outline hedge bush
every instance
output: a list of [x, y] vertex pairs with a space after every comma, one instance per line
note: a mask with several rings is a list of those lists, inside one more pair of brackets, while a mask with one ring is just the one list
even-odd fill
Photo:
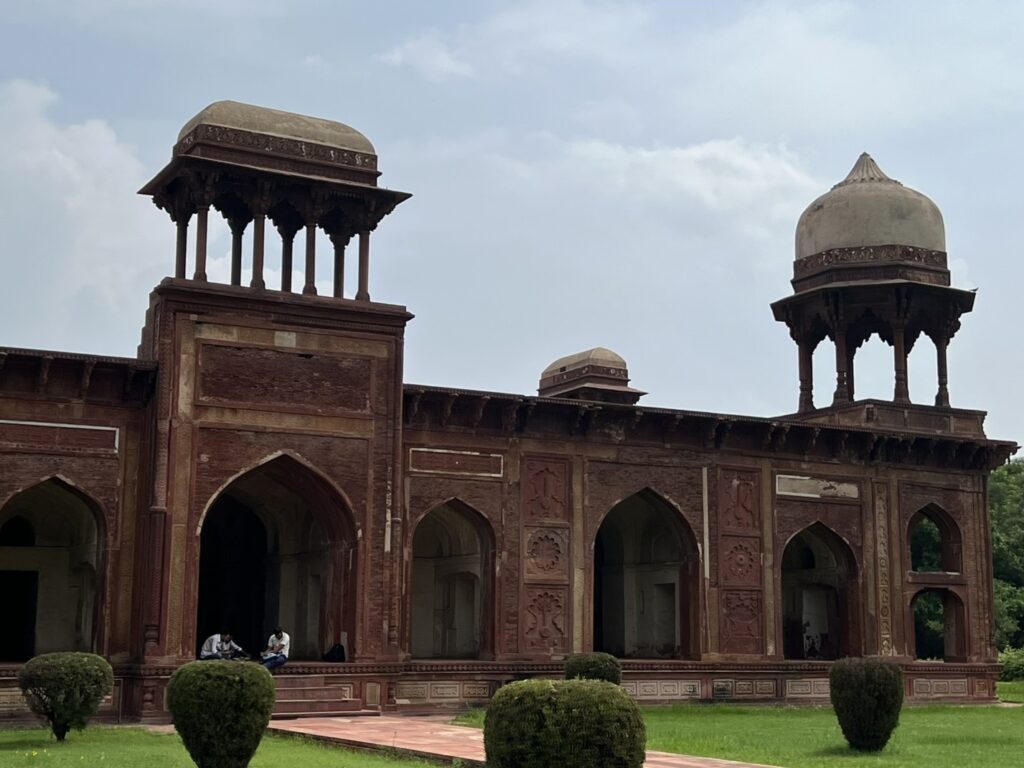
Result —
[[882, 749], [899, 723], [899, 716], [904, 696], [903, 674], [901, 668], [893, 662], [871, 657], [842, 659], [833, 664], [829, 676], [831, 702], [844, 736], [851, 747], [859, 751], [877, 751]]
[[262, 665], [231, 661], [198, 661], [186, 664], [175, 671], [168, 683], [167, 702], [175, 726], [194, 763], [200, 768], [246, 768], [258, 747], [270, 718], [276, 696], [275, 684], [271, 675]]
[[47, 720], [56, 739], [62, 743], [71, 728], [82, 730], [97, 711], [102, 700], [112, 692], [113, 674], [110, 664], [101, 657], [90, 653], [70, 652], [40, 654], [28, 661], [18, 674], [18, 683], [31, 710]]
[[1003, 665], [1000, 679], [1004, 681], [1011, 681], [1024, 679], [1024, 648], [1009, 648], [999, 653], [999, 662]]
[[646, 730], [639, 708], [634, 700], [619, 686], [606, 681], [590, 680], [532, 680], [512, 683], [500, 688], [490, 703], [485, 717], [484, 740], [488, 768], [641, 768], [645, 758]]
[[617, 658], [609, 654], [601, 652], [595, 652], [570, 656], [565, 663], [565, 679], [580, 679], [603, 680], [618, 685], [621, 681], [621, 665]]

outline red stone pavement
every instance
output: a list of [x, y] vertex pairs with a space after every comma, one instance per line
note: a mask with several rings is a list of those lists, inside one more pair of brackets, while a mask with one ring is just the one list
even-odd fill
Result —
[[[365, 749], [394, 750], [413, 756], [450, 761], [460, 759], [466, 765], [484, 766], [483, 734], [479, 729], [448, 724], [446, 718], [405, 716], [303, 718], [292, 720], [275, 720], [269, 725], [270, 730], [282, 733], [297, 734], [316, 739]], [[711, 758], [686, 756], [648, 750], [644, 768], [766, 768], [752, 764]]]

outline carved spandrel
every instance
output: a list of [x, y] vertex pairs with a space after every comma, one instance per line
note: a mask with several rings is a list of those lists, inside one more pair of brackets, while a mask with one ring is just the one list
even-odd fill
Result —
[[565, 461], [552, 460], [530, 459], [525, 461], [522, 480], [523, 488], [523, 505], [524, 517], [528, 520], [567, 520], [569, 507], [568, 490], [568, 465]]
[[527, 581], [551, 581], [563, 583], [568, 582], [569, 562], [569, 550], [568, 531], [563, 528], [526, 528], [524, 532], [525, 546], [524, 574]]
[[719, 483], [719, 505], [721, 526], [724, 530], [739, 531], [757, 534], [760, 529], [760, 511], [758, 475], [753, 472], [723, 471]]
[[564, 652], [566, 647], [567, 618], [566, 613], [567, 589], [557, 587], [538, 587], [525, 589], [525, 620], [524, 637], [527, 650], [551, 653]]

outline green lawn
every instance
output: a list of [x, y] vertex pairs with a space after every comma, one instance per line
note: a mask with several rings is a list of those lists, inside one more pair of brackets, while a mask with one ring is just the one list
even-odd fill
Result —
[[[794, 768], [819, 768], [875, 766], [890, 768], [998, 768], [1022, 764], [1024, 753], [1024, 707], [970, 706], [936, 705], [904, 708], [900, 725], [886, 749], [876, 755], [861, 755], [847, 748], [831, 708], [709, 704], [644, 707], [649, 749], [685, 754], [717, 757]], [[999, 695], [1005, 700], [1024, 700], [1024, 682], [1000, 684]], [[459, 723], [482, 727], [484, 713], [476, 710], [457, 719]]]
[[[62, 767], [100, 766], [112, 768], [195, 768], [177, 734], [159, 734], [135, 727], [111, 727], [93, 726], [81, 732], [72, 731], [64, 744], [58, 744], [47, 729], [0, 730], [0, 767], [15, 768], [19, 766]], [[283, 766], [301, 766], [305, 768], [424, 768], [437, 765], [416, 760], [397, 759], [322, 745], [314, 742], [267, 734], [250, 766], [254, 768], [279, 768]]]
[[999, 698], [1003, 701], [1009, 702], [1024, 703], [1024, 679], [1011, 682], [1001, 682], [997, 683], [997, 693]]

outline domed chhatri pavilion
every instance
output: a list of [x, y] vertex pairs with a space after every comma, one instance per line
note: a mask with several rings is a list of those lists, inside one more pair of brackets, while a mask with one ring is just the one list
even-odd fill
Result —
[[[931, 200], [891, 179], [865, 154], [845, 179], [809, 206], [798, 222], [792, 294], [771, 306], [798, 346], [799, 396], [795, 413], [765, 418], [643, 407], [623, 357], [601, 347], [560, 358], [542, 372], [537, 396], [416, 385], [403, 382], [404, 307], [374, 302], [370, 292], [370, 233], [409, 195], [378, 186], [378, 157], [368, 138], [343, 124], [230, 102], [217, 102], [185, 123], [166, 167], [140, 191], [169, 215], [177, 234], [173, 271], [151, 293], [137, 358], [127, 359], [0, 347], [0, 717], [26, 717], [15, 679], [20, 664], [37, 652], [91, 649], [111, 659], [118, 681], [103, 714], [118, 719], [166, 720], [165, 681], [211, 633], [226, 630], [252, 652], [278, 623], [292, 635], [291, 659], [278, 672], [277, 714], [429, 709], [483, 703], [506, 680], [559, 673], [567, 654], [600, 649], [623, 658], [625, 688], [643, 702], [707, 699], [824, 701], [831, 659], [875, 653], [901, 662], [912, 699], [991, 700], [996, 679], [987, 478], [1017, 447], [985, 436], [983, 412], [951, 407], [945, 353], [975, 294], [950, 287], [942, 215]], [[876, 333], [895, 351], [892, 400], [855, 399], [855, 351]], [[926, 336], [937, 350], [935, 403], [910, 402], [906, 356]], [[214, 284], [206, 274], [209, 215], [223, 215], [232, 234], [230, 281]], [[827, 338], [835, 349], [835, 387], [815, 402], [812, 355]], [[355, 288], [346, 283], [346, 251], [356, 242]], [[345, 662], [323, 662], [324, 651], [341, 644]], [[331, 295], [319, 295], [316, 276], [330, 273]], [[318, 229], [327, 235], [328, 253], [317, 253]]]

